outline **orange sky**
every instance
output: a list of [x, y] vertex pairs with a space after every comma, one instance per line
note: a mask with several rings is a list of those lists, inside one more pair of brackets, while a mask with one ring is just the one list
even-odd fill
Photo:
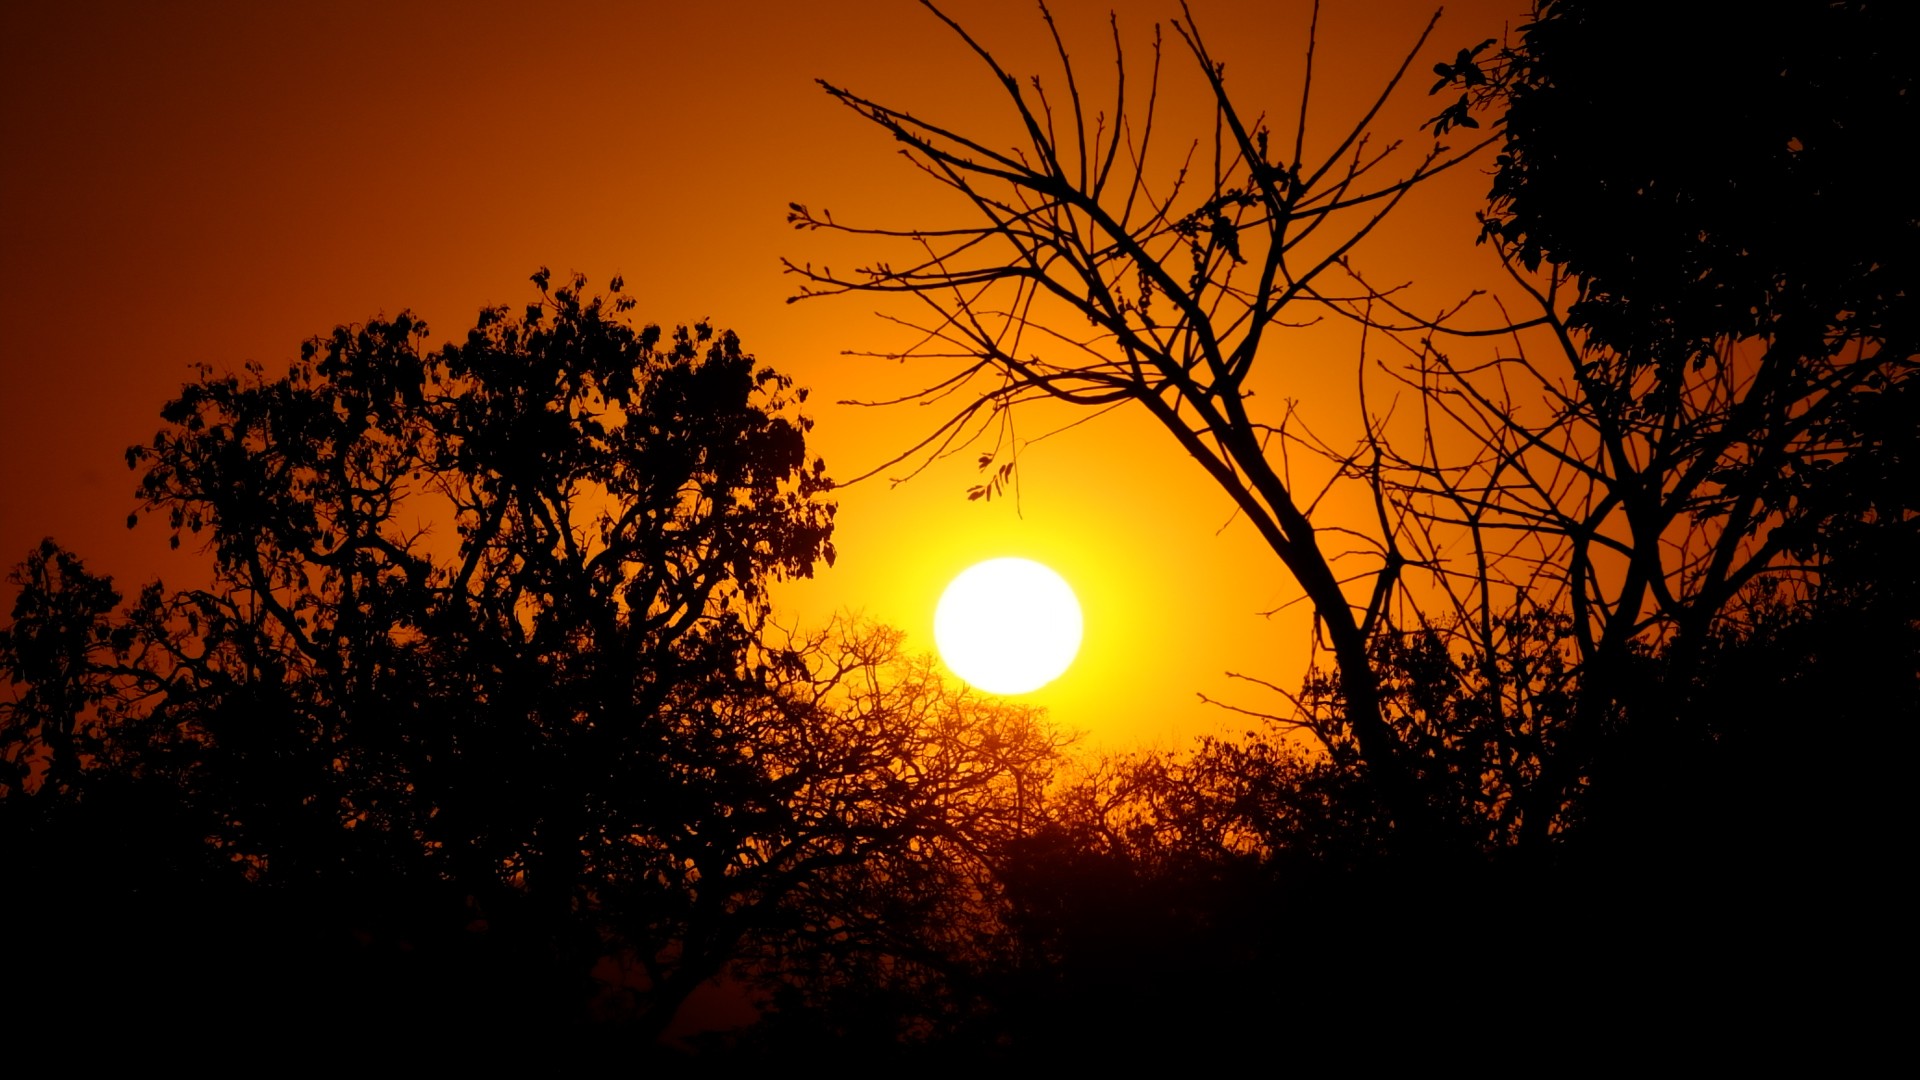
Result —
[[[252, 358], [279, 374], [307, 335], [410, 307], [442, 338], [464, 332], [482, 304], [527, 302], [536, 267], [626, 279], [643, 318], [668, 324], [706, 318], [737, 331], [750, 351], [811, 387], [816, 445], [837, 477], [855, 476], [907, 447], [943, 416], [914, 406], [870, 411], [833, 403], [905, 388], [919, 375], [839, 355], [889, 343], [866, 298], [783, 303], [797, 286], [778, 259], [834, 259], [831, 241], [784, 226], [790, 199], [877, 223], [936, 226], [946, 208], [880, 132], [832, 103], [811, 81], [818, 76], [968, 131], [1006, 131], [998, 89], [961, 44], [911, 0], [826, 3], [578, 3], [538, 11], [523, 4], [5, 5], [0, 24], [0, 562], [10, 566], [50, 534], [129, 589], [157, 575], [185, 585], [199, 570], [191, 553], [169, 554], [162, 528], [124, 529], [134, 483], [121, 454], [156, 431], [158, 410], [198, 361], [233, 369]], [[839, 492], [838, 567], [781, 594], [785, 621], [815, 626], [843, 609], [896, 625], [930, 649], [933, 605], [947, 580], [975, 560], [1021, 554], [1054, 565], [1080, 592], [1088, 625], [1080, 663], [1056, 684], [1029, 697], [1097, 746], [1176, 745], [1199, 733], [1245, 726], [1196, 700], [1197, 690], [1270, 707], [1223, 678], [1232, 669], [1294, 685], [1305, 654], [1304, 604], [1282, 619], [1258, 615], [1301, 595], [1250, 528], [1229, 524], [1229, 501], [1145, 418], [1115, 414], [1025, 450], [1021, 502], [968, 503], [974, 467], [964, 454], [899, 487], [877, 480]], [[1359, 253], [1380, 280], [1416, 278], [1433, 308], [1488, 277], [1485, 252], [1471, 245], [1485, 174], [1470, 171], [1433, 187]], [[1195, 1], [1195, 14], [1243, 109], [1296, 112], [1307, 5]], [[1321, 18], [1315, 131], [1352, 119], [1424, 24], [1430, 5], [1386, 0], [1331, 5]], [[1261, 359], [1265, 400], [1297, 399], [1315, 429], [1335, 435], [1354, 429], [1356, 341], [1344, 331], [1319, 330], [1279, 343]], [[1407, 135], [1437, 108], [1425, 95], [1432, 63], [1501, 30], [1524, 5], [1480, 0], [1452, 6], [1380, 132]], [[1053, 77], [1044, 30], [1031, 4], [970, 1], [947, 7], [1014, 71]], [[1055, 13], [1078, 63], [1105, 75], [1107, 3], [1057, 2]], [[1179, 15], [1174, 4], [1122, 3], [1121, 30], [1141, 60], [1153, 20]], [[1169, 118], [1197, 84], [1190, 61], [1168, 45]]]

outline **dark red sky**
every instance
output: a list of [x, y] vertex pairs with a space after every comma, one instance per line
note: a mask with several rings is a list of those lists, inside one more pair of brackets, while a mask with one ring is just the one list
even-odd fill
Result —
[[[231, 369], [252, 358], [278, 374], [307, 335], [411, 307], [443, 338], [463, 331], [482, 304], [526, 302], [534, 268], [626, 279], [644, 318], [669, 324], [709, 317], [812, 390], [817, 443], [836, 476], [859, 474], [908, 445], [937, 418], [926, 409], [861, 410], [832, 403], [904, 388], [921, 375], [839, 355], [888, 343], [888, 331], [865, 299], [784, 304], [798, 283], [780, 273], [779, 256], [830, 261], [860, 253], [784, 226], [789, 199], [888, 224], [938, 225], [948, 209], [878, 131], [834, 105], [811, 81], [820, 76], [970, 131], [1009, 132], [996, 87], [957, 39], [908, 0], [814, 4], [388, 4], [7, 5], [0, 17], [0, 406], [0, 559], [10, 565], [51, 534], [128, 587], [159, 574], [181, 584], [198, 570], [191, 553], [169, 554], [161, 528], [124, 529], [133, 483], [121, 454], [156, 431], [158, 409], [200, 361]], [[1304, 622], [1257, 615], [1299, 595], [1250, 529], [1228, 525], [1229, 504], [1157, 429], [1118, 415], [1032, 447], [1023, 457], [1022, 506], [968, 504], [971, 463], [956, 458], [897, 488], [878, 481], [841, 492], [840, 567], [782, 595], [789, 620], [814, 626], [844, 609], [896, 624], [930, 648], [932, 604], [951, 575], [981, 558], [1018, 553], [1054, 564], [1080, 591], [1089, 627], [1080, 664], [1034, 700], [1099, 743], [1174, 742], [1233, 720], [1196, 703], [1195, 691], [1232, 695], [1228, 668], [1293, 683], [1304, 655]], [[1410, 204], [1360, 254], [1381, 278], [1417, 278], [1437, 306], [1486, 274], [1471, 242], [1484, 175], [1464, 173]], [[1297, 112], [1306, 5], [1198, 0], [1193, 11], [1243, 109]], [[1322, 16], [1314, 136], [1351, 121], [1420, 30], [1431, 7], [1397, 1], [1331, 5]], [[1313, 331], [1263, 354], [1265, 401], [1293, 399], [1322, 430], [1352, 429], [1357, 343], [1343, 332]], [[1476, 0], [1450, 9], [1381, 133], [1419, 138], [1431, 63], [1502, 29], [1522, 5]], [[975, 2], [949, 6], [1012, 70], [1054, 78], [1043, 26], [1030, 4]], [[1108, 3], [1054, 5], [1075, 60], [1106, 77]], [[1168, 46], [1168, 125], [1191, 121], [1179, 141], [1206, 135], [1191, 61]], [[1175, 5], [1119, 4], [1124, 40], [1141, 60], [1153, 20], [1179, 16]]]

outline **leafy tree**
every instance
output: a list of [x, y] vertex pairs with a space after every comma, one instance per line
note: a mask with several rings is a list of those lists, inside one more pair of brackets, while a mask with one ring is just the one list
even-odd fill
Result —
[[6, 771], [0, 774], [0, 793], [10, 794], [49, 788], [63, 790], [76, 781], [82, 755], [97, 756], [101, 749], [85, 719], [112, 691], [111, 682], [90, 662], [94, 653], [115, 640], [108, 617], [121, 598], [108, 580], [88, 574], [80, 560], [48, 540], [32, 553], [9, 578], [19, 590], [11, 624], [0, 629], [0, 665], [23, 684], [16, 700], [0, 703], [0, 715], [7, 722], [0, 729], [0, 756]]
[[0, 670], [17, 691], [0, 709], [10, 815], [47, 852], [94, 842], [95, 810], [124, 790], [185, 817], [170, 842], [199, 858], [174, 884], [219, 899], [290, 956], [318, 1006], [358, 1001], [376, 1024], [563, 1024], [594, 1015], [658, 1034], [696, 987], [724, 970], [776, 981], [829, 955], [912, 967], [934, 984], [963, 959], [962, 927], [986, 939], [994, 905], [981, 857], [1031, 814], [1059, 744], [1032, 713], [952, 692], [928, 666], [900, 659], [897, 634], [854, 626], [802, 639], [770, 640], [768, 583], [832, 560], [830, 480], [805, 448], [804, 392], [705, 324], [668, 333], [627, 321], [628, 298], [588, 296], [582, 278], [555, 288], [541, 270], [539, 301], [518, 312], [489, 307], [464, 339], [429, 351], [425, 326], [405, 313], [312, 339], [284, 378], [203, 371], [161, 414], [169, 426], [130, 453], [146, 515], [164, 517], [173, 539], [205, 533], [215, 564], [211, 586], [169, 594], [156, 583], [118, 614], [111, 585], [49, 542], [23, 567], [14, 621], [0, 635]]
[[[1570, 798], [1593, 769], [1623, 784], [1654, 756], [1626, 720], [1673, 743], [1676, 721], [1725, 737], [1724, 684], [1706, 669], [1728, 660], [1727, 643], [1766, 629], [1784, 599], [1806, 616], [1832, 604], [1821, 593], [1851, 594], [1877, 629], [1856, 639], [1884, 657], [1889, 671], [1913, 670], [1912, 563], [1920, 551], [1920, 511], [1905, 481], [1920, 433], [1912, 406], [1919, 346], [1913, 296], [1920, 259], [1920, 217], [1898, 182], [1900, 149], [1920, 133], [1911, 66], [1895, 43], [1913, 38], [1911, 13], [1872, 4], [1798, 4], [1756, 21], [1729, 7], [1672, 18], [1648, 5], [1553, 1], [1482, 71], [1440, 73], [1499, 112], [1503, 137], [1484, 234], [1540, 308], [1548, 339], [1487, 362], [1454, 360], [1442, 324], [1419, 327], [1412, 384], [1447, 401], [1432, 412], [1486, 451], [1449, 472], [1436, 460], [1400, 461], [1403, 489], [1426, 521], [1527, 534], [1544, 552], [1529, 582], [1535, 600], [1566, 612], [1584, 683], [1561, 748], [1536, 790], [1531, 829], [1545, 830], [1550, 804]], [[1917, 701], [1910, 681], [1835, 679], [1826, 691], [1858, 701]]]
[[1494, 178], [1489, 232], [1530, 268], [1551, 260], [1573, 274], [1579, 294], [1567, 319], [1590, 343], [1641, 364], [1679, 364], [1718, 357], [1727, 338], [1772, 338], [1780, 348], [1806, 350], [1825, 340], [1911, 336], [1910, 288], [1920, 231], [1899, 167], [1902, 146], [1917, 130], [1914, 75], [1904, 53], [1917, 27], [1906, 8], [1857, 2], [1785, 4], [1765, 19], [1739, 19], [1736, 5], [1698, 8], [1675, 20], [1651, 4], [1546, 0], [1520, 32], [1497, 80], [1481, 84], [1504, 107], [1499, 122], [1508, 139]]

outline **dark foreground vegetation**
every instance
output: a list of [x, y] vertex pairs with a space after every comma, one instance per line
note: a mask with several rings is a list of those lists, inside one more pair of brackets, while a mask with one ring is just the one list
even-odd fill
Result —
[[[1560, 1], [1515, 35], [1439, 66], [1433, 152], [1391, 176], [1348, 144], [1318, 165], [1236, 110], [1197, 31], [1175, 28], [1217, 98], [1223, 135], [1213, 182], [1150, 197], [1144, 149], [1072, 108], [1011, 90], [1034, 144], [1013, 160], [831, 86], [984, 215], [954, 248], [842, 279], [804, 269], [811, 292], [914, 291], [951, 305], [937, 350], [970, 352], [993, 386], [956, 416], [957, 432], [1033, 396], [1148, 409], [1242, 508], [1313, 603], [1326, 660], [1241, 737], [1091, 763], [1071, 761], [1043, 716], [954, 688], [882, 627], [780, 633], [766, 588], [832, 560], [830, 480], [806, 448], [805, 395], [718, 329], [634, 326], [625, 297], [535, 275], [540, 298], [437, 349], [405, 314], [312, 340], [284, 377], [202, 371], [128, 460], [140, 476], [136, 522], [213, 552], [211, 582], [126, 596], [50, 540], [15, 570], [19, 599], [0, 636], [0, 820], [8, 1021], [17, 1038], [163, 1057], [232, 1052], [321, 1055], [394, 1047], [433, 1060], [779, 1061], [1022, 1062], [1263, 1053], [1280, 1062], [1449, 1057], [1548, 1069], [1638, 1054], [1865, 1050], [1894, 1014], [1862, 975], [1893, 955], [1920, 657], [1920, 507], [1915, 506], [1917, 206], [1896, 158], [1915, 141], [1911, 16], [1866, 3], [1804, 4], [1775, 20], [1673, 25], [1670, 11]], [[1417, 317], [1368, 284], [1348, 255], [1401, 192], [1478, 151], [1498, 154], [1484, 236], [1538, 310], [1508, 313], [1511, 349], [1483, 352], [1487, 325]], [[1425, 440], [1373, 417], [1354, 445], [1332, 448], [1249, 413], [1241, 380], [1305, 307], [1360, 322], [1398, 358], [1374, 372], [1423, 404]], [[1278, 456], [1284, 442], [1374, 495], [1376, 531], [1316, 529]], [[1003, 319], [1037, 318], [1057, 301], [1101, 336], [1061, 361], [1002, 354]], [[800, 227], [854, 230], [795, 206]]]

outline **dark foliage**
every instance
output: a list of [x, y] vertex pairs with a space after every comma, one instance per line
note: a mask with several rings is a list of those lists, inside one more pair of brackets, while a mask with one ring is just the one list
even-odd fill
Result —
[[1569, 320], [1597, 345], [1639, 362], [1683, 363], [1716, 352], [1725, 337], [1785, 337], [1800, 346], [1829, 337], [1914, 340], [1913, 296], [1920, 269], [1920, 230], [1907, 151], [1920, 136], [1912, 49], [1920, 39], [1920, 22], [1910, 5], [1812, 0], [1770, 7], [1762, 18], [1740, 3], [1689, 5], [1549, 0], [1520, 34], [1505, 100], [1506, 151], [1498, 160], [1489, 228], [1531, 268], [1551, 259], [1577, 275], [1582, 295]]
[[[1347, 259], [1403, 192], [1466, 156], [1439, 145], [1383, 180], [1363, 155], [1293, 163], [1237, 111], [1191, 22], [1176, 27], [1216, 99], [1215, 183], [1149, 200], [1126, 124], [1029, 96], [988, 57], [1033, 145], [1012, 157], [830, 86], [986, 219], [946, 233], [851, 228], [794, 204], [795, 225], [936, 245], [845, 278], [795, 265], [812, 292], [905, 291], [946, 303], [928, 342], [972, 361], [928, 395], [986, 379], [921, 450], [940, 455], [1035, 398], [1147, 407], [1232, 497], [1311, 596], [1332, 657], [1289, 700], [1244, 737], [1110, 759], [1055, 784], [1058, 743], [1031, 714], [955, 693], [881, 630], [771, 637], [766, 583], [831, 558], [824, 464], [806, 459], [798, 392], [712, 329], [632, 328], [575, 280], [521, 313], [487, 310], [465, 341], [431, 353], [406, 315], [317, 338], [285, 379], [202, 374], [164, 413], [170, 427], [134, 452], [145, 513], [209, 538], [218, 573], [210, 588], [121, 597], [50, 541], [20, 567], [21, 602], [0, 635], [0, 760], [12, 924], [42, 930], [18, 965], [57, 999], [100, 992], [104, 973], [165, 967], [219, 983], [147, 1013], [177, 1026], [204, 1008], [260, 1031], [497, 1034], [657, 1036], [696, 988], [727, 972], [772, 1010], [752, 1030], [695, 1036], [703, 1053], [789, 1065], [796, 1050], [874, 1064], [1277, 1057], [1342, 1066], [1382, 1058], [1591, 1061], [1683, 1044], [1715, 1046], [1886, 1023], [1889, 1008], [1853, 991], [1852, 958], [1890, 952], [1911, 722], [1920, 712], [1920, 507], [1913, 502], [1916, 217], [1895, 156], [1914, 141], [1910, 15], [1876, 3], [1799, 4], [1777, 16], [1554, 0], [1504, 49], [1484, 41], [1434, 69], [1450, 98], [1430, 129], [1504, 140], [1485, 235], [1535, 300], [1549, 349], [1467, 364], [1446, 356], [1447, 321], [1412, 320]], [[1302, 304], [1356, 318], [1419, 358], [1402, 375], [1429, 419], [1471, 435], [1465, 461], [1395, 447], [1375, 421], [1349, 452], [1250, 414], [1242, 381]], [[1345, 551], [1298, 500], [1282, 446], [1322, 453], [1373, 496], [1381, 534]], [[1059, 360], [1005, 350], [1044, 292], [1108, 336]], [[1347, 555], [1378, 558], [1363, 603], [1332, 570]], [[1015, 475], [998, 450], [981, 458], [989, 496]]]
[[169, 426], [130, 453], [147, 516], [163, 515], [174, 537], [206, 535], [215, 562], [210, 587], [171, 593], [153, 584], [122, 612], [111, 586], [49, 541], [17, 573], [21, 599], [0, 638], [0, 670], [16, 691], [0, 708], [9, 873], [45, 930], [14, 970], [81, 993], [109, 966], [168, 964], [184, 982], [171, 1007], [144, 1013], [110, 1007], [118, 1022], [212, 1010], [261, 1031], [346, 1037], [489, 1033], [620, 1032], [629, 1052], [643, 1052], [695, 989], [730, 971], [738, 986], [803, 984], [802, 1004], [822, 1002], [837, 985], [910, 985], [929, 1028], [966, 1006], [941, 980], [993, 954], [993, 889], [980, 859], [1033, 814], [1058, 745], [1029, 712], [954, 693], [927, 664], [901, 658], [896, 634], [865, 627], [769, 638], [767, 584], [833, 558], [824, 463], [808, 458], [788, 379], [753, 362], [730, 332], [630, 326], [627, 299], [588, 297], [579, 279], [553, 290], [542, 270], [540, 301], [519, 312], [488, 308], [462, 341], [428, 352], [424, 327], [405, 314], [313, 339], [285, 378], [203, 372], [162, 413]]
[[[1869, 678], [1822, 648], [1799, 658], [1792, 680], [1815, 678], [1830, 702], [1911, 709], [1915, 623], [1910, 568], [1920, 557], [1920, 507], [1908, 482], [1920, 433], [1913, 397], [1920, 350], [1915, 292], [1920, 276], [1920, 206], [1906, 189], [1903, 149], [1920, 131], [1912, 85], [1913, 14], [1901, 5], [1802, 2], [1754, 18], [1737, 4], [1666, 8], [1556, 0], [1541, 5], [1510, 48], [1437, 68], [1441, 83], [1492, 109], [1503, 137], [1484, 234], [1536, 301], [1556, 344], [1470, 369], [1434, 343], [1447, 327], [1426, 326], [1418, 387], [1487, 453], [1452, 476], [1422, 461], [1415, 512], [1484, 528], [1526, 531], [1551, 554], [1522, 567], [1535, 604], [1549, 591], [1569, 617], [1577, 684], [1553, 759], [1544, 762], [1527, 817], [1544, 830], [1561, 805], [1572, 831], [1624, 848], [1706, 836], [1737, 793], [1720, 782], [1738, 767], [1787, 768], [1794, 751], [1778, 701], [1732, 708], [1754, 657], [1774, 654], [1786, 624], [1824, 627], [1803, 640], [1847, 641], [1890, 665]], [[1871, 642], [1840, 623], [1849, 603], [1876, 626]], [[1544, 404], [1546, 419], [1519, 419]]]

